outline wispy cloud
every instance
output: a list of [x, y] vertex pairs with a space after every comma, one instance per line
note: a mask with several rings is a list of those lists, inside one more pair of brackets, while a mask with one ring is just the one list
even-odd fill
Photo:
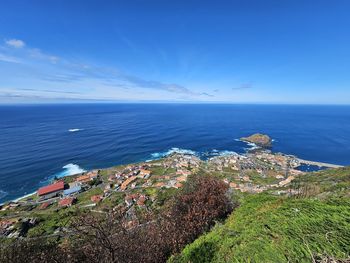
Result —
[[69, 91], [53, 90], [38, 89], [24, 88], [20, 88], [15, 90], [23, 91], [27, 91], [42, 92], [52, 93], [69, 94], [82, 94], [81, 92]]
[[39, 49], [35, 48], [33, 48], [28, 50], [30, 56], [33, 58], [41, 60], [46, 60], [54, 64], [55, 64], [59, 61], [59, 57], [52, 55], [46, 54]]
[[213, 95], [205, 92], [203, 92], [201, 93], [199, 94], [205, 96], [210, 97], [216, 97]]
[[243, 84], [238, 87], [233, 87], [232, 90], [240, 90], [251, 89], [253, 88], [252, 84], [248, 83], [245, 83]]
[[[124, 89], [124, 94], [134, 95], [136, 90], [139, 94], [141, 89], [147, 90], [162, 91], [169, 93], [169, 98], [171, 98], [171, 94], [176, 94], [190, 98], [203, 97], [212, 97], [214, 96], [206, 92], [194, 91], [182, 85], [174, 83], [145, 79], [131, 74], [127, 74], [116, 68], [106, 67], [85, 63], [78, 63], [67, 58], [60, 57], [29, 46], [24, 41], [17, 39], [5, 40], [5, 45], [0, 46], [0, 50], [4, 53], [0, 53], [0, 61], [15, 63], [23, 63], [29, 70], [27, 76], [31, 79], [32, 83], [37, 83], [38, 88], [32, 89], [19, 89], [18, 92], [23, 91], [31, 91], [31, 94], [49, 93], [59, 93], [79, 95], [92, 97], [97, 94], [99, 89], [105, 90], [109, 89], [109, 94], [119, 95], [115, 92]], [[71, 87], [84, 90], [84, 92], [63, 92]], [[52, 89], [45, 89], [43, 83], [45, 82], [53, 84]], [[95, 93], [85, 94], [87, 90], [94, 90]], [[54, 87], [62, 87], [62, 91], [55, 90]], [[39, 89], [41, 85], [44, 89]], [[23, 96], [27, 95], [24, 92]]]
[[20, 63], [20, 60], [14, 57], [0, 53], [0, 61], [4, 62], [13, 63]]
[[25, 42], [21, 40], [17, 39], [8, 39], [10, 40], [5, 40], [5, 43], [9, 46], [15, 48], [21, 48], [25, 47]]

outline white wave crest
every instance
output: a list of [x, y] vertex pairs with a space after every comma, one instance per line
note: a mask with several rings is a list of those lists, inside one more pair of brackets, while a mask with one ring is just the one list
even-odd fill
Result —
[[224, 151], [219, 151], [218, 154], [220, 156], [225, 156], [238, 155], [238, 153], [233, 151], [223, 150]]
[[249, 151], [251, 151], [262, 148], [260, 147], [254, 143], [250, 142], [247, 142], [247, 145], [251, 147], [246, 149]]
[[62, 167], [64, 170], [56, 174], [55, 176], [59, 178], [72, 175], [79, 174], [87, 171], [85, 170], [78, 165], [76, 164], [70, 163]]
[[2, 190], [0, 190], [0, 199], [3, 198], [8, 195], [8, 193]]
[[170, 155], [174, 153], [185, 154], [192, 155], [196, 155], [198, 154], [194, 151], [187, 149], [175, 148], [175, 147], [165, 152], [161, 152], [153, 153], [151, 155], [152, 159], [157, 159], [165, 157]]
[[81, 131], [84, 129], [72, 128], [74, 129], [70, 129], [67, 131], [72, 132], [76, 132]]

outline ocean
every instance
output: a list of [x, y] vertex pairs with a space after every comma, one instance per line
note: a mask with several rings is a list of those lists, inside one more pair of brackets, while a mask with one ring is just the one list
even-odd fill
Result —
[[155, 159], [176, 151], [192, 152], [203, 158], [234, 152], [242, 153], [251, 147], [237, 139], [258, 132], [270, 135], [274, 140], [272, 151], [296, 155], [304, 159], [350, 166], [350, 106], [319, 106], [253, 105], [209, 104], [82, 104], [64, 105], [38, 105], [0, 106], [0, 203], [34, 192], [39, 187], [46, 184], [55, 176], [64, 176], [95, 168], [103, 168], [115, 165]]

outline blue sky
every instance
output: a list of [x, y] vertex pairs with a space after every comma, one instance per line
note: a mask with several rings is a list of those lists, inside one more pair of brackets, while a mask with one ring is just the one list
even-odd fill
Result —
[[2, 0], [0, 8], [0, 103], [28, 103], [118, 101], [214, 102], [249, 103], [350, 104], [350, 1], [330, 0], [256, 1], [156, 1], [148, 0], [106, 1], [74, 0], [68, 1]]

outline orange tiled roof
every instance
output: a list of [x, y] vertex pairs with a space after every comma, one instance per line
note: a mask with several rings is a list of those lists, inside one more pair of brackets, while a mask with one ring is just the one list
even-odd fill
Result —
[[87, 182], [91, 180], [89, 179], [91, 179], [89, 175], [81, 175], [83, 176], [79, 176], [76, 180], [76, 181], [81, 182]]
[[149, 170], [144, 169], [140, 169], [140, 173], [145, 174], [151, 174], [151, 171]]
[[182, 182], [186, 181], [187, 179], [187, 177], [185, 176], [180, 176], [176, 178], [177, 181]]
[[181, 182], [177, 182], [175, 185], [176, 188], [180, 188], [184, 186], [183, 185]]
[[137, 202], [138, 205], [141, 206], [145, 205], [146, 197], [142, 195], [141, 195]]
[[73, 204], [75, 200], [74, 198], [66, 198], [59, 201], [59, 206], [69, 206]]
[[165, 183], [163, 182], [159, 182], [155, 184], [155, 187], [161, 187], [165, 186]]
[[130, 183], [137, 179], [137, 178], [136, 176], [132, 176], [130, 177], [122, 183], [121, 188], [121, 190], [125, 190]]

